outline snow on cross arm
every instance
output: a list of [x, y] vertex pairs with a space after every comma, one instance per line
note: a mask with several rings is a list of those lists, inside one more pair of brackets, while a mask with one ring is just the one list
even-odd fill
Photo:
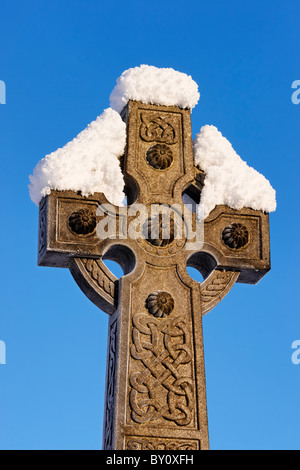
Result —
[[218, 130], [215, 126], [206, 125], [202, 127], [199, 133], [193, 143], [195, 164], [199, 166], [206, 173], [198, 213], [200, 217], [206, 218], [216, 205], [223, 204], [237, 210], [246, 207], [267, 212], [275, 211], [276, 207], [276, 193], [267, 179], [253, 168], [248, 166], [235, 151], [230, 143]]
[[119, 163], [118, 157], [123, 155], [126, 142], [126, 127], [119, 114], [109, 107], [94, 121], [74, 139], [63, 147], [48, 155], [38, 163], [30, 177], [31, 184], [29, 186], [31, 199], [38, 205], [41, 199], [53, 190], [66, 190], [81, 191], [83, 196], [88, 196], [98, 192], [104, 193], [109, 202], [121, 206], [125, 196], [123, 191], [124, 185], [123, 177]]

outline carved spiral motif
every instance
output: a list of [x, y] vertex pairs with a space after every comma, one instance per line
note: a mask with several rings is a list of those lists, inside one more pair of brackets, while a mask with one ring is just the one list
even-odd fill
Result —
[[173, 161], [173, 154], [171, 150], [167, 145], [163, 144], [156, 144], [156, 145], [150, 148], [147, 152], [147, 161], [153, 168], [157, 169], [162, 170], [166, 169], [170, 167]]
[[166, 246], [170, 244], [174, 241], [175, 237], [175, 222], [173, 217], [167, 214], [158, 214], [153, 217], [147, 219], [143, 226], [143, 233], [147, 241], [153, 245], [158, 247], [162, 247]]
[[87, 235], [91, 233], [95, 230], [96, 226], [96, 217], [94, 213], [87, 209], [81, 209], [71, 214], [69, 221], [69, 226], [73, 232], [79, 235]]
[[224, 243], [229, 247], [233, 249], [239, 249], [245, 246], [248, 242], [249, 236], [248, 232], [247, 227], [240, 223], [233, 223], [225, 228], [222, 233], [222, 238]]
[[155, 316], [155, 317], [162, 318], [167, 316], [171, 313], [174, 308], [174, 300], [172, 296], [168, 292], [160, 291], [155, 291], [149, 295], [146, 301], [146, 306], [149, 312]]

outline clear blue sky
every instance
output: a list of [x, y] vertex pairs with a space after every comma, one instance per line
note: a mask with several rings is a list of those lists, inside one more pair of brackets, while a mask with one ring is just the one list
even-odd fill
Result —
[[291, 364], [292, 342], [300, 339], [299, 284], [299, 139], [300, 105], [291, 104], [292, 82], [300, 79], [299, 31], [300, 1], [215, 1], [187, 0], [183, 2], [164, 1], [66, 0], [2, 0], [0, 4], [1, 30], [0, 80], [6, 81], [7, 105], [0, 105], [1, 200], [1, 255], [0, 340], [5, 341], [7, 349], [7, 365], [0, 365], [0, 449], [101, 449], [106, 357], [107, 316], [93, 305], [81, 292], [67, 270], [36, 267], [38, 211], [28, 196], [28, 176], [39, 159], [67, 143], [109, 106], [109, 96], [117, 78], [125, 69], [144, 63], [161, 67], [171, 67], [191, 75], [199, 85], [201, 100], [191, 115], [194, 135], [205, 124], [215, 124], [232, 143], [237, 152], [252, 166], [265, 175], [277, 191], [278, 211], [270, 216], [271, 228], [272, 270], [257, 286], [236, 285], [223, 302], [204, 319], [204, 329], [210, 440], [212, 449], [300, 449], [299, 427], [300, 417], [300, 366]]

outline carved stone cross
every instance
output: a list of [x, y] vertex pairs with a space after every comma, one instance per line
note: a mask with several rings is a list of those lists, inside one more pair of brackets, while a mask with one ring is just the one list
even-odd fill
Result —
[[[202, 335], [202, 316], [216, 306], [236, 282], [256, 284], [270, 268], [268, 214], [245, 208], [238, 211], [225, 206], [217, 206], [206, 219], [204, 225], [204, 242], [201, 249], [186, 249], [187, 241], [185, 232], [179, 238], [175, 236], [175, 225], [171, 223], [169, 238], [162, 238], [161, 231], [144, 237], [99, 238], [96, 226], [101, 217], [98, 208], [108, 202], [103, 194], [99, 193], [87, 198], [70, 191], [52, 191], [40, 204], [38, 265], [69, 268], [80, 288], [96, 305], [109, 314], [109, 321], [106, 396], [103, 449], [152, 450], [197, 450], [209, 448], [203, 342]], [[194, 164], [190, 112], [175, 106], [146, 105], [140, 102], [130, 101], [121, 114], [127, 125], [127, 149], [121, 161], [126, 187], [129, 221], [135, 217], [130, 211], [134, 202], [150, 209], [154, 203], [184, 208], [182, 197], [184, 191], [196, 201], [200, 198], [204, 175]], [[103, 263], [103, 259], [115, 260], [122, 266], [125, 275], [118, 281]], [[191, 279], [186, 270], [186, 266], [196, 267], [202, 274], [205, 281], [199, 283]], [[152, 224], [151, 216], [139, 214], [142, 229]], [[194, 226], [197, 217], [193, 214]], [[121, 227], [121, 216], [117, 216]]]

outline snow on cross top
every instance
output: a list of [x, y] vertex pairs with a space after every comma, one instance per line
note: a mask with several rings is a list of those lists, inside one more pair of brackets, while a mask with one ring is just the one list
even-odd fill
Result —
[[188, 75], [170, 68], [159, 68], [147, 65], [140, 65], [142, 66], [129, 69], [123, 72], [121, 76], [117, 79], [117, 83], [110, 97], [110, 106], [120, 113], [129, 100], [140, 101], [144, 103], [170, 106], [174, 105], [185, 108], [193, 109], [199, 101], [200, 96], [197, 83]]
[[[38, 205], [42, 198], [54, 190], [67, 190], [80, 191], [85, 197], [102, 191], [111, 203], [121, 206], [124, 199], [124, 181], [118, 158], [124, 154], [126, 139], [126, 127], [119, 114], [130, 99], [150, 104], [171, 105], [192, 109], [197, 103], [199, 99], [198, 85], [187, 75], [169, 68], [158, 68], [146, 65], [127, 70], [119, 77], [110, 97], [111, 108], [106, 109], [102, 114], [75, 138], [63, 147], [48, 155], [39, 162], [30, 177], [31, 182], [29, 186], [31, 199]], [[194, 142], [194, 160], [206, 173], [199, 211], [205, 218], [217, 204], [224, 204], [234, 209], [245, 207], [270, 212], [276, 209], [275, 191], [263, 175], [251, 168], [236, 154], [231, 145], [214, 126], [203, 126]]]

